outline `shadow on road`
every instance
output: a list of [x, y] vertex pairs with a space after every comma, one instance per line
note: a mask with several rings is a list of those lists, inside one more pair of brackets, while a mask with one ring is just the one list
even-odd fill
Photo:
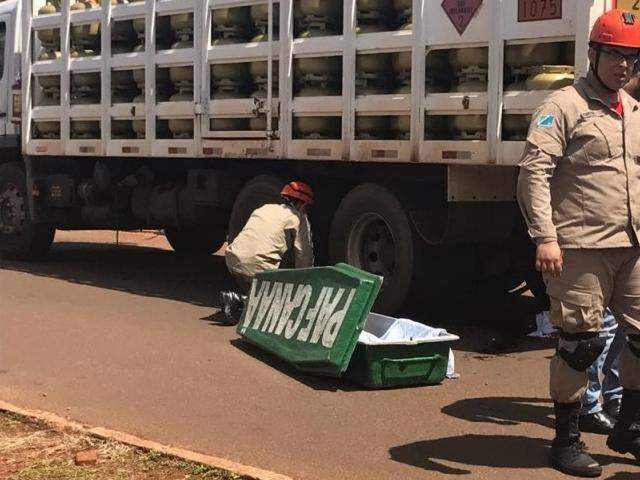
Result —
[[[498, 435], [468, 435], [420, 441], [391, 448], [389, 452], [392, 460], [427, 470], [452, 475], [471, 475], [474, 470], [447, 465], [450, 462], [471, 467], [508, 468], [524, 469], [547, 468], [550, 442], [544, 439], [520, 436]], [[631, 459], [617, 457], [606, 455], [594, 455], [595, 459], [603, 465], [616, 463], [630, 465], [634, 463]], [[630, 477], [620, 476], [615, 480], [623, 480]]]
[[265, 351], [241, 339], [234, 339], [230, 343], [235, 347], [259, 361], [264, 363], [277, 370], [281, 373], [296, 380], [314, 390], [333, 391], [359, 391], [364, 389], [351, 383], [344, 379], [336, 379], [328, 377], [316, 376], [298, 371], [292, 365]]
[[139, 295], [169, 299], [207, 307], [217, 306], [217, 292], [222, 289], [233, 287], [233, 282], [228, 274], [222, 257], [212, 255], [203, 259], [181, 256], [171, 251], [134, 245], [119, 244], [60, 242], [54, 244], [49, 255], [38, 262], [13, 262], [0, 260], [0, 269], [18, 271], [34, 275], [53, 278], [79, 284], [120, 291]]
[[537, 424], [552, 429], [554, 427], [552, 402], [548, 399], [542, 398], [496, 397], [487, 397], [483, 398], [471, 398], [460, 400], [441, 409], [442, 413], [457, 418], [472, 422], [488, 423], [505, 426], [518, 425], [522, 423]]
[[[0, 269], [19, 271], [34, 275], [140, 295], [163, 298], [213, 308], [218, 307], [217, 291], [236, 287], [228, 274], [222, 257], [213, 255], [205, 258], [192, 258], [178, 255], [171, 251], [132, 244], [69, 242], [55, 242], [50, 254], [42, 260], [32, 263], [0, 261]], [[462, 337], [455, 350], [499, 354], [550, 348], [553, 344], [545, 340], [527, 338], [525, 334], [534, 329], [537, 304], [531, 297], [517, 293], [509, 293], [511, 279], [496, 277], [470, 286], [463, 282], [440, 293], [437, 298], [425, 296], [400, 315], [434, 326], [441, 326]], [[215, 317], [211, 323], [219, 324]]]

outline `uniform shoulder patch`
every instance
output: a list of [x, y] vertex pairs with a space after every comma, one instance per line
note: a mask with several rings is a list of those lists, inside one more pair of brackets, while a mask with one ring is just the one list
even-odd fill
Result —
[[542, 115], [538, 118], [537, 125], [539, 127], [550, 127], [554, 124], [555, 120], [555, 116], [553, 115]]

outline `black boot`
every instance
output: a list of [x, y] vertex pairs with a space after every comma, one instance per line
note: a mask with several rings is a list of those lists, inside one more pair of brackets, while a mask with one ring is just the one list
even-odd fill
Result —
[[640, 461], [640, 391], [624, 389], [623, 393], [622, 402], [617, 423], [607, 441], [607, 446], [611, 449], [622, 454], [630, 453], [635, 456], [638, 461]]
[[220, 301], [225, 318], [227, 323], [231, 325], [235, 325], [239, 322], [244, 306], [244, 297], [233, 291], [222, 291], [220, 294]]
[[587, 452], [584, 443], [580, 441], [579, 420], [580, 403], [574, 403], [570, 404], [562, 403], [554, 403], [556, 435], [552, 443], [551, 456], [551, 462], [553, 467], [562, 472], [569, 475], [581, 477], [599, 477], [602, 473], [602, 468]]

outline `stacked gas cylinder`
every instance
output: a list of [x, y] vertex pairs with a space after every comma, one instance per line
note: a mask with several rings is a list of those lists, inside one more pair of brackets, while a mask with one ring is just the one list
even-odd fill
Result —
[[[41, 50], [38, 57], [39, 60], [53, 60], [61, 57], [60, 47], [60, 28], [47, 29], [38, 30], [37, 37], [41, 45]], [[60, 77], [56, 75], [36, 77], [40, 91], [40, 98], [38, 104], [41, 106], [56, 106], [60, 105], [61, 92], [60, 91]], [[44, 139], [60, 139], [60, 121], [39, 121], [34, 123], [34, 137]], [[38, 11], [38, 15], [45, 15], [57, 13], [61, 10], [61, 5], [60, 0], [47, 0], [45, 4]]]
[[[252, 98], [263, 101], [268, 96], [268, 65], [266, 61], [239, 63], [216, 63], [211, 66], [211, 96], [213, 100], [241, 99]], [[268, 41], [268, 4], [243, 7], [213, 9], [212, 14], [212, 43], [213, 47], [226, 45]], [[266, 117], [260, 111], [254, 117], [212, 118], [210, 128], [214, 131], [264, 131], [267, 127]], [[274, 3], [272, 38], [276, 42], [279, 37], [279, 5]], [[278, 97], [278, 62], [272, 64], [272, 97]], [[271, 128], [277, 128], [276, 118]]]
[[[355, 95], [409, 94], [411, 90], [411, 51], [394, 53], [356, 55]], [[342, 59], [338, 57], [302, 57], [295, 60], [295, 95], [299, 97], [341, 95]], [[364, 34], [407, 29], [412, 27], [412, 0], [357, 0], [357, 34]], [[294, 4], [294, 14], [296, 38], [309, 38], [342, 34], [343, 2], [332, 0], [300, 0]], [[396, 139], [409, 139], [410, 117], [406, 115], [397, 117], [377, 116], [357, 116], [355, 126], [357, 139], [371, 139], [388, 138], [390, 130]], [[317, 117], [295, 116], [294, 121], [294, 131], [297, 138], [306, 139], [321, 139], [340, 138], [340, 124], [332, 117]]]
[[[573, 84], [575, 76], [573, 64], [574, 54], [574, 42], [564, 43], [543, 43], [512, 45], [505, 47], [505, 67], [508, 79], [505, 88], [506, 92], [546, 90], [555, 90]], [[520, 141], [525, 140], [530, 121], [530, 115], [518, 114], [504, 115], [503, 122], [503, 140]]]
[[[486, 92], [488, 87], [488, 49], [483, 47], [466, 48], [451, 50], [450, 55], [450, 64], [455, 74], [456, 85], [452, 91], [468, 93]], [[452, 138], [458, 140], [486, 140], [486, 114], [474, 114], [472, 115], [457, 115], [452, 118]]]

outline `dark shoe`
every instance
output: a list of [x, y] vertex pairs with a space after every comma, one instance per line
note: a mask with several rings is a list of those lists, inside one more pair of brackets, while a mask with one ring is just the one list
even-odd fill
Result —
[[631, 453], [640, 462], [640, 391], [636, 390], [624, 389], [619, 417], [613, 432], [609, 437], [607, 441], [607, 446], [611, 449], [622, 454]]
[[606, 402], [603, 406], [604, 412], [614, 421], [618, 419], [620, 411], [622, 399], [618, 398]]
[[556, 446], [554, 441], [551, 453], [551, 463], [554, 468], [568, 475], [580, 477], [599, 477], [602, 473], [602, 468], [587, 452], [585, 444], [580, 441], [575, 442], [567, 446]]
[[616, 428], [607, 440], [607, 446], [612, 450], [618, 453], [623, 454], [631, 453], [640, 462], [640, 432], [636, 431], [617, 429]]
[[602, 468], [587, 452], [584, 443], [580, 441], [580, 432], [578, 427], [579, 419], [580, 403], [562, 403], [554, 402], [555, 418], [555, 429], [556, 435], [552, 444], [551, 455], [551, 463], [553, 467], [562, 472], [569, 475], [584, 477], [596, 477], [602, 474]]
[[581, 432], [585, 432], [609, 435], [613, 430], [615, 423], [603, 410], [592, 414], [580, 415], [579, 420], [579, 427]]
[[223, 291], [219, 293], [222, 306], [222, 310], [224, 314], [226, 322], [231, 325], [236, 325], [239, 321], [243, 307], [242, 297], [235, 292], [229, 291]]

